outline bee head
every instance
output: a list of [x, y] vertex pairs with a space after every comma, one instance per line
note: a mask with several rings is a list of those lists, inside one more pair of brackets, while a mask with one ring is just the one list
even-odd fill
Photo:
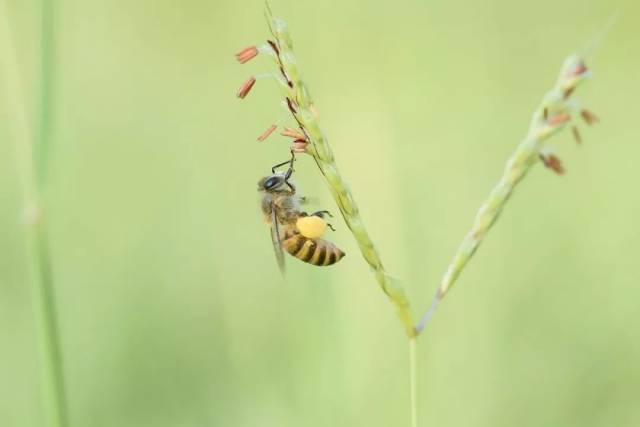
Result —
[[272, 175], [262, 178], [258, 183], [258, 191], [274, 192], [279, 191], [283, 189], [282, 187], [286, 186], [284, 174], [280, 173]]

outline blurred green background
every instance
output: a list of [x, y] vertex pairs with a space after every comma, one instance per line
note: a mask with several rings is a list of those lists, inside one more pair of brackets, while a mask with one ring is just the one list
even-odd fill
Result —
[[[77, 426], [408, 426], [408, 342], [390, 304], [377, 288], [349, 233], [338, 219], [332, 238], [349, 256], [333, 268], [314, 269], [289, 257], [287, 278], [283, 281], [274, 262], [268, 231], [260, 218], [255, 183], [273, 164], [287, 157], [287, 142], [280, 136], [258, 145], [254, 138], [283, 114], [276, 85], [261, 79], [245, 102], [235, 99], [235, 90], [247, 76], [274, 69], [264, 57], [240, 67], [232, 55], [246, 45], [263, 42], [268, 34], [261, 1], [172, 0], [61, 0], [56, 3], [56, 67], [54, 129], [46, 179], [46, 203], [72, 425]], [[582, 130], [585, 143], [577, 148], [567, 132], [553, 140], [569, 172], [560, 178], [539, 166], [532, 171], [418, 343], [420, 426], [637, 426], [640, 422], [640, 344], [638, 248], [640, 207], [639, 178], [640, 4], [633, 1], [511, 1], [455, 2], [433, 1], [335, 1], [309, 2], [274, 0], [271, 7], [290, 24], [298, 58], [340, 165], [361, 206], [363, 216], [389, 270], [404, 282], [417, 316], [428, 306], [441, 274], [508, 157], [526, 131], [531, 112], [554, 81], [564, 56], [590, 43], [617, 8], [619, 18], [589, 60], [595, 78], [580, 90], [579, 98], [603, 119], [597, 127]], [[14, 150], [3, 118], [11, 117], [0, 97], [0, 426], [43, 426], [36, 333], [28, 278]], [[38, 62], [38, 1], [10, 0], [9, 4], [29, 100], [37, 96], [34, 70]], [[306, 194], [319, 198], [318, 207], [337, 211], [310, 159], [299, 160], [296, 177]]]

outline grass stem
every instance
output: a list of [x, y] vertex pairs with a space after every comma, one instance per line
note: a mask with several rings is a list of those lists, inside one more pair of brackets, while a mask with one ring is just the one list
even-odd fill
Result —
[[[43, 126], [48, 126], [41, 118], [37, 120], [41, 129], [32, 132], [27, 115], [27, 109], [18, 62], [16, 46], [8, 17], [8, 8], [5, 0], [0, 0], [0, 52], [4, 74], [5, 94], [8, 105], [8, 114], [11, 136], [14, 142], [17, 170], [21, 187], [27, 248], [29, 260], [29, 269], [34, 307], [35, 322], [38, 333], [45, 418], [48, 427], [66, 427], [68, 423], [66, 401], [56, 312], [54, 291], [49, 248], [46, 236], [45, 219], [43, 214], [41, 193], [38, 178], [34, 146], [41, 147], [45, 140]], [[41, 117], [48, 117], [49, 103], [41, 100]]]
[[409, 339], [410, 377], [410, 405], [411, 427], [418, 427], [417, 402], [417, 362], [416, 347], [417, 337], [412, 337]]
[[56, 66], [55, 58], [56, 54], [55, 31], [55, 0], [40, 0], [40, 49], [39, 80], [39, 90], [37, 96], [37, 110], [34, 129], [35, 153], [35, 163], [37, 183], [42, 189], [46, 183], [47, 161], [51, 156], [53, 130], [52, 126], [54, 109], [52, 107], [54, 103], [54, 83], [56, 79]]

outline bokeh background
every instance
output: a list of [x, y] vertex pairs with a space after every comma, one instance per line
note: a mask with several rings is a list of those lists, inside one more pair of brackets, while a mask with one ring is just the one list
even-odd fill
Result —
[[[273, 71], [265, 57], [240, 66], [232, 55], [244, 46], [266, 40], [262, 1], [174, 0], [61, 0], [56, 3], [55, 111], [45, 186], [45, 197], [72, 425], [97, 427], [184, 426], [401, 426], [409, 424], [408, 344], [394, 311], [377, 287], [344, 224], [336, 218], [334, 239], [349, 255], [333, 268], [315, 269], [289, 258], [288, 275], [283, 281], [274, 262], [268, 231], [260, 218], [255, 183], [272, 165], [287, 158], [287, 142], [280, 136], [258, 145], [254, 138], [283, 114], [276, 84], [262, 79], [244, 102], [235, 98], [235, 90], [248, 75]], [[518, 189], [505, 212], [418, 343], [420, 426], [637, 426], [640, 422], [640, 340], [639, 193], [640, 4], [634, 1], [485, 1], [481, 2], [332, 0], [309, 2], [274, 0], [271, 7], [290, 24], [299, 62], [340, 165], [361, 206], [363, 216], [389, 270], [403, 281], [417, 315], [427, 307], [441, 274], [512, 150], [524, 135], [533, 109], [554, 81], [564, 56], [589, 44], [617, 10], [617, 20], [587, 60], [595, 75], [578, 96], [603, 119], [597, 127], [581, 129], [586, 142], [578, 148], [566, 132], [553, 141], [569, 172], [561, 178], [537, 166]], [[14, 147], [2, 118], [11, 117], [0, 97], [0, 426], [43, 426], [36, 331], [28, 277]], [[38, 56], [38, 1], [9, 0], [28, 99], [35, 99]], [[295, 177], [305, 193], [318, 199], [318, 208], [336, 210], [311, 160], [300, 159]]]

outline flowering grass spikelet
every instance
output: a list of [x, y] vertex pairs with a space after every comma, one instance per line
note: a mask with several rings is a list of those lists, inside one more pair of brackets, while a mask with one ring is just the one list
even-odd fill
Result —
[[591, 75], [582, 58], [576, 55], [570, 55], [564, 62], [555, 85], [544, 97], [539, 107], [534, 113], [526, 136], [508, 161], [501, 178], [477, 213], [471, 229], [466, 235], [446, 270], [432, 303], [416, 327], [417, 333], [421, 333], [442, 299], [449, 291], [502, 211], [516, 186], [524, 177], [531, 167], [540, 161], [549, 169], [559, 175], [565, 174], [565, 170], [560, 160], [548, 145], [549, 138], [570, 125], [575, 139], [579, 142], [582, 140], [575, 122], [576, 115], [580, 115], [587, 124], [592, 124], [597, 120], [596, 116], [588, 110], [577, 108], [578, 103], [574, 96], [576, 88]]

